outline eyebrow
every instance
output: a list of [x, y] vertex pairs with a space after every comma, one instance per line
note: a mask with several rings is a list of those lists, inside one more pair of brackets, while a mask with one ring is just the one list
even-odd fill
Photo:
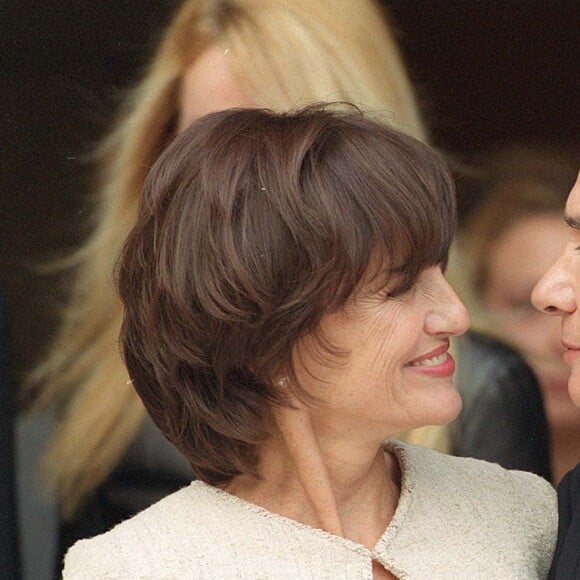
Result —
[[564, 219], [567, 225], [571, 228], [576, 230], [580, 230], [580, 217], [575, 217], [567, 215], [566, 216], [565, 214]]

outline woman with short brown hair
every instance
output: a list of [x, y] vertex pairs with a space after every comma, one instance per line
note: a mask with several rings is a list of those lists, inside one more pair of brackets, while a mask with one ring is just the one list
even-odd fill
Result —
[[[45, 359], [31, 378], [38, 390], [36, 406], [54, 406], [58, 411], [58, 427], [43, 462], [49, 486], [55, 490], [62, 516], [73, 524], [64, 531], [66, 545], [71, 534], [77, 540], [89, 531], [108, 528], [123, 513], [134, 513], [136, 506], [177, 487], [190, 472], [161, 440], [130, 383], [116, 346], [123, 311], [112, 284], [112, 265], [134, 220], [146, 173], [176, 134], [203, 113], [235, 106], [257, 106], [282, 111], [321, 101], [344, 100], [386, 117], [399, 128], [421, 139], [427, 134], [394, 35], [375, 0], [184, 0], [172, 18], [139, 85], [128, 94], [114, 130], [99, 147], [99, 173], [95, 190], [92, 234], [67, 265], [75, 265], [75, 282], [63, 312], [62, 323]], [[93, 495], [105, 480], [104, 490]]]
[[313, 578], [424, 578], [545, 577], [554, 545], [556, 521], [553, 489], [539, 477], [471, 459], [454, 458], [387, 438], [400, 431], [452, 421], [462, 406], [452, 382], [454, 363], [449, 351], [450, 338], [467, 330], [467, 312], [442, 275], [457, 218], [453, 187], [445, 167], [424, 144], [359, 114], [334, 112], [319, 107], [288, 114], [239, 109], [208, 115], [192, 125], [166, 149], [146, 180], [135, 225], [129, 235], [119, 265], [119, 290], [126, 310], [120, 340], [132, 382], [158, 427], [186, 455], [199, 480], [96, 539], [78, 542], [67, 555], [64, 577]]

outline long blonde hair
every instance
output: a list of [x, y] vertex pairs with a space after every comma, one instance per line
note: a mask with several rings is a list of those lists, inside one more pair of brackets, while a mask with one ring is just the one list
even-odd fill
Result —
[[365, 109], [384, 116], [401, 129], [424, 141], [426, 136], [416, 101], [394, 38], [377, 3], [368, 0], [191, 0], [184, 3], [169, 27], [145, 77], [128, 97], [116, 127], [100, 148], [101, 187], [98, 193], [94, 232], [72, 260], [78, 274], [61, 325], [45, 361], [33, 372], [32, 383], [41, 387], [36, 406], [58, 405], [62, 411], [60, 422], [44, 462], [46, 474], [59, 495], [63, 516], [71, 517], [86, 498], [114, 469], [142, 424], [145, 412], [129, 380], [116, 345], [123, 310], [112, 283], [113, 266], [127, 232], [133, 224], [141, 188], [148, 170], [174, 134], [178, 115], [178, 93], [184, 72], [206, 48], [218, 42], [229, 49], [233, 76], [256, 105], [283, 111], [313, 102], [343, 100], [353, 102]]

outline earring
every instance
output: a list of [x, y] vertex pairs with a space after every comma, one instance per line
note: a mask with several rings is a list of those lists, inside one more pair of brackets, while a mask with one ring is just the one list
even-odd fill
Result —
[[275, 380], [275, 384], [280, 388], [282, 388], [282, 389], [287, 387], [289, 383], [289, 381], [288, 377], [284, 376]]

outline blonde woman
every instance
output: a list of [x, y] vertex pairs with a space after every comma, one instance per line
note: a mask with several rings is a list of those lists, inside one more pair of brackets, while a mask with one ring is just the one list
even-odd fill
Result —
[[[237, 106], [258, 106], [284, 111], [314, 102], [343, 100], [353, 102], [419, 139], [427, 139], [418, 107], [394, 38], [377, 3], [370, 0], [284, 0], [189, 0], [183, 5], [169, 27], [145, 77], [129, 97], [116, 129], [104, 143], [101, 152], [101, 179], [94, 234], [77, 255], [78, 276], [60, 331], [46, 360], [33, 379], [44, 387], [38, 405], [59, 405], [62, 410], [60, 425], [45, 460], [46, 470], [58, 494], [64, 518], [79, 518], [80, 509], [106, 479], [109, 486], [101, 516], [88, 518], [70, 536], [88, 535], [108, 526], [167, 492], [168, 473], [171, 487], [192, 477], [187, 465], [155, 430], [132, 386], [118, 352], [117, 341], [121, 319], [121, 305], [112, 285], [112, 269], [125, 236], [134, 222], [142, 184], [149, 169], [173, 137], [195, 119], [211, 111]], [[413, 441], [451, 450], [449, 430], [427, 428], [413, 435]], [[155, 495], [150, 492], [152, 473], [161, 473]], [[119, 468], [126, 467], [127, 477], [114, 487]], [[121, 496], [123, 506], [110, 507]], [[142, 481], [135, 483], [137, 469]]]

